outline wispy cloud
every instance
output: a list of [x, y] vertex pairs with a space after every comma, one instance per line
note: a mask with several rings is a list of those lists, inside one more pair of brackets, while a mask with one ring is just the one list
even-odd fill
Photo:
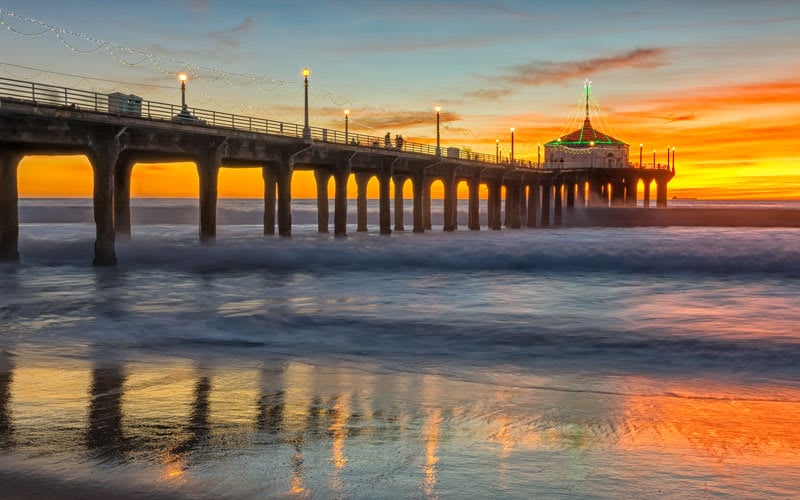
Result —
[[516, 84], [533, 86], [537, 86], [554, 83], [561, 83], [589, 75], [624, 68], [637, 68], [642, 69], [659, 67], [666, 64], [667, 48], [641, 48], [607, 56], [574, 61], [534, 61], [524, 64], [511, 66], [502, 77]]
[[[421, 125], [429, 125], [432, 119], [432, 115], [430, 111], [412, 111], [410, 112], [396, 112], [366, 115], [358, 118], [358, 120], [353, 122], [355, 125], [378, 129], [387, 129], [408, 128]], [[463, 118], [456, 113], [442, 112], [440, 115], [441, 124], [445, 124], [458, 121]]]
[[465, 92], [464, 97], [482, 101], [497, 101], [514, 93], [514, 90], [509, 88], [500, 88], [496, 89], [478, 89]]
[[219, 44], [223, 46], [232, 48], [237, 47], [242, 43], [235, 38], [239, 35], [250, 32], [254, 29], [256, 23], [252, 16], [247, 16], [237, 25], [231, 28], [224, 30], [213, 32], [209, 34], [209, 38], [215, 41]]
[[186, 4], [189, 9], [194, 12], [203, 12], [207, 9], [209, 4], [209, 0], [186, 0]]

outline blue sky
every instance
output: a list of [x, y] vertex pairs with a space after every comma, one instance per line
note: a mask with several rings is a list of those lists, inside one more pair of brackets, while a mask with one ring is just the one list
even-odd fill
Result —
[[[580, 99], [583, 79], [592, 79], [594, 92], [615, 130], [610, 131], [630, 143], [649, 142], [679, 143], [689, 125], [731, 125], [738, 121], [775, 119], [776, 108], [756, 107], [702, 114], [702, 105], [680, 101], [690, 95], [700, 104], [704, 95], [714, 98], [739, 87], [764, 85], [765, 89], [800, 78], [800, 4], [797, 0], [623, 1], [588, 2], [478, 1], [221, 1], [211, 0], [137, 1], [123, 6], [116, 2], [3, 0], [1, 9], [124, 46], [200, 66], [259, 76], [260, 88], [244, 81], [189, 81], [189, 102], [194, 105], [297, 122], [302, 120], [301, 67], [311, 67], [312, 125], [335, 127], [340, 121], [343, 107], [352, 107], [351, 124], [367, 133], [404, 132], [416, 137], [433, 136], [429, 126], [432, 108], [439, 103], [444, 109], [445, 136], [453, 141], [487, 149], [512, 126], [518, 127], [519, 154], [530, 154], [536, 143], [552, 139]], [[179, 100], [174, 74], [181, 66], [159, 61], [166, 74], [146, 61], [132, 67], [118, 63], [107, 50], [81, 55], [68, 49], [55, 36], [25, 37], [6, 30], [0, 34], [1, 62], [101, 78], [162, 86], [162, 90], [135, 89], [149, 99], [170, 102]], [[27, 33], [40, 32], [40, 26], [3, 15], [6, 24]], [[81, 51], [96, 48], [97, 44], [64, 34], [63, 40]], [[49, 75], [54, 82], [71, 87], [77, 80]], [[104, 92], [112, 84], [93, 81], [93, 87]], [[33, 73], [5, 67], [23, 78]], [[130, 63], [142, 58], [121, 54]], [[663, 130], [663, 142], [653, 131]]]

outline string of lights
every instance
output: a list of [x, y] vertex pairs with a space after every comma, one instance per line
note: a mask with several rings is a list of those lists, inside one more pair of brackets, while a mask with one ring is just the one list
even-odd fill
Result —
[[[171, 76], [184, 72], [190, 75], [194, 81], [212, 84], [221, 80], [235, 88], [252, 87], [263, 93], [271, 94], [279, 90], [294, 96], [303, 89], [301, 82], [287, 81], [248, 73], [233, 72], [211, 67], [194, 64], [171, 57], [123, 46], [117, 43], [76, 32], [7, 10], [0, 8], [0, 24], [10, 32], [23, 37], [38, 37], [53, 34], [62, 46], [77, 54], [84, 55], [96, 54], [105, 51], [117, 62], [128, 67], [138, 66], [147, 63], [163, 74]], [[366, 104], [357, 103], [355, 99], [323, 89], [315, 88], [315, 95], [317, 99], [327, 100], [340, 107], [344, 106], [368, 108]], [[28, 33], [9, 24], [8, 19], [29, 23], [44, 28], [34, 33]], [[87, 49], [78, 47], [75, 43], [68, 41], [68, 37], [97, 45]], [[121, 54], [136, 56], [136, 60], [130, 60]], [[268, 81], [268, 86], [262, 83]]]

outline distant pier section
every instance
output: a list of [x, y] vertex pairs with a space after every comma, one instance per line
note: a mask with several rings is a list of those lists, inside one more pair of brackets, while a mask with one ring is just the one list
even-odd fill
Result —
[[93, 170], [93, 206], [96, 229], [94, 265], [116, 264], [115, 239], [131, 235], [130, 198], [131, 171], [136, 163], [193, 162], [197, 167], [199, 186], [199, 240], [211, 241], [216, 237], [217, 181], [220, 168], [261, 168], [264, 185], [264, 235], [292, 235], [291, 186], [293, 171], [313, 171], [317, 183], [318, 231], [329, 233], [328, 181], [335, 180], [334, 235], [346, 236], [348, 180], [354, 175], [357, 186], [357, 231], [367, 231], [367, 183], [374, 177], [379, 181], [379, 229], [382, 234], [405, 230], [403, 187], [409, 181], [413, 189], [411, 230], [419, 233], [431, 229], [431, 183], [441, 181], [444, 187], [443, 231], [457, 230], [457, 185], [464, 181], [468, 187], [468, 230], [480, 230], [479, 190], [482, 185], [488, 189], [488, 230], [515, 229], [563, 225], [566, 216], [586, 207], [637, 207], [637, 185], [643, 184], [643, 207], [651, 208], [651, 186], [655, 186], [655, 207], [667, 207], [667, 185], [675, 174], [674, 163], [654, 164], [628, 162], [628, 146], [593, 129], [588, 116], [576, 142], [569, 136], [546, 146], [544, 161], [525, 161], [469, 151], [410, 142], [395, 145], [383, 138], [189, 107], [148, 101], [132, 95], [98, 93], [0, 77], [0, 260], [19, 260], [18, 239], [19, 232], [17, 167], [25, 155], [87, 155]]

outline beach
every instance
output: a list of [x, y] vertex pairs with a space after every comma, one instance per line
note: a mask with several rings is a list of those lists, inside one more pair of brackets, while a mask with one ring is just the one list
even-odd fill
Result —
[[[182, 221], [193, 209], [192, 201], [141, 202], [155, 222], [134, 224], [131, 241], [117, 241], [118, 267], [98, 270], [90, 266], [94, 228], [89, 222], [29, 222], [24, 218], [50, 210], [80, 218], [89, 200], [23, 201], [19, 264], [1, 265], [0, 312], [4, 327], [0, 347], [0, 476], [16, 496], [89, 497], [124, 491], [128, 498], [305, 498], [510, 497], [657, 498], [683, 496], [793, 497], [800, 488], [797, 424], [800, 419], [800, 284], [800, 234], [795, 227], [577, 227], [469, 232], [460, 224], [456, 233], [355, 233], [343, 239], [316, 233], [313, 201], [297, 202], [293, 239], [262, 237], [259, 224], [245, 222], [260, 210], [259, 200], [222, 201], [219, 208], [241, 223], [219, 225], [216, 245], [199, 245], [196, 225]], [[733, 207], [740, 210], [794, 210], [788, 205]], [[370, 204], [371, 225], [378, 208]]]

